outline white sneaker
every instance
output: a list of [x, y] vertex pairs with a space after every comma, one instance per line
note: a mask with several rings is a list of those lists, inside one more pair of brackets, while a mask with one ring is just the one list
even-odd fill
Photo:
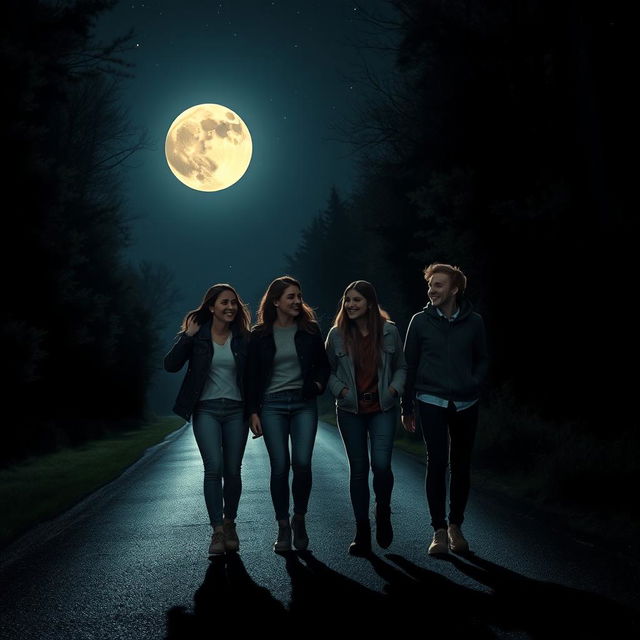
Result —
[[428, 549], [428, 555], [435, 555], [444, 554], [448, 553], [447, 534], [447, 530], [443, 528], [438, 529], [434, 532], [433, 539]]
[[455, 524], [449, 524], [448, 529], [448, 535], [449, 547], [453, 553], [465, 553], [469, 551], [469, 546], [468, 542], [463, 535], [459, 526]]

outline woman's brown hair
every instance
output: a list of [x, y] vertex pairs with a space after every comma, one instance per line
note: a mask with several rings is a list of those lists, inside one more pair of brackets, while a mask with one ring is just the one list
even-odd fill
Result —
[[374, 358], [378, 361], [382, 344], [382, 339], [385, 322], [390, 321], [389, 314], [379, 306], [376, 290], [369, 281], [359, 280], [349, 284], [345, 289], [340, 302], [340, 308], [334, 320], [334, 326], [341, 331], [347, 351], [355, 360], [365, 355], [360, 353], [360, 334], [354, 321], [350, 320], [345, 309], [345, 299], [349, 290], [355, 290], [364, 297], [368, 305], [366, 323], [368, 333], [371, 338], [371, 342]]
[[238, 301], [238, 310], [236, 316], [229, 326], [233, 332], [248, 332], [250, 328], [251, 322], [250, 314], [247, 304], [244, 303], [233, 286], [226, 283], [219, 283], [210, 287], [205, 294], [199, 307], [187, 313], [184, 318], [181, 327], [181, 331], [186, 331], [189, 319], [193, 318], [198, 324], [203, 325], [210, 319], [212, 315], [209, 307], [214, 305], [217, 299], [222, 292], [226, 290], [232, 291], [235, 295]]
[[[300, 283], [294, 278], [290, 276], [282, 276], [273, 280], [268, 287], [261, 300], [257, 313], [257, 321], [254, 329], [264, 332], [271, 332], [275, 321], [277, 317], [277, 312], [275, 303], [282, 295], [287, 288], [291, 286], [296, 286], [302, 291]], [[319, 330], [315, 313], [309, 305], [302, 301], [300, 313], [297, 319], [298, 327], [303, 330], [313, 334]]]

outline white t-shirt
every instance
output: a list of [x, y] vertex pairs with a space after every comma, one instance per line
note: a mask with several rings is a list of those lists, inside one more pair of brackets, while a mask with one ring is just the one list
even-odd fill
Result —
[[237, 384], [235, 359], [231, 350], [231, 334], [224, 344], [220, 345], [212, 341], [214, 351], [210, 370], [201, 395], [200, 400], [218, 399], [223, 398], [241, 401], [241, 395]]

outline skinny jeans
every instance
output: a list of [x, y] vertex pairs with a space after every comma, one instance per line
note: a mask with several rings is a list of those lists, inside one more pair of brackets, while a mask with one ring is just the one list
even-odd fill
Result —
[[223, 515], [231, 520], [235, 520], [242, 488], [241, 475], [241, 466], [248, 435], [248, 425], [243, 416], [243, 402], [224, 398], [200, 401], [196, 406], [192, 420], [194, 435], [204, 463], [204, 498], [212, 527], [223, 525]]
[[[337, 408], [337, 421], [349, 462], [350, 470], [350, 496], [356, 521], [368, 520], [370, 499], [369, 482], [369, 467], [373, 473], [373, 487], [377, 504], [389, 507], [394, 481], [391, 465], [393, 441], [397, 419], [397, 410], [395, 407], [389, 410], [366, 414], [355, 414]], [[371, 463], [369, 459], [369, 445], [370, 447]]]
[[309, 400], [303, 399], [301, 390], [287, 390], [265, 395], [260, 417], [264, 438], [271, 463], [270, 490], [277, 521], [289, 519], [290, 492], [289, 487], [289, 470], [293, 470], [291, 493], [293, 497], [293, 510], [295, 514], [305, 515], [307, 511], [312, 482], [311, 460], [317, 431], [317, 403], [315, 398]]
[[427, 499], [431, 517], [431, 523], [434, 529], [446, 528], [446, 497], [447, 493], [446, 478], [447, 468], [450, 467], [449, 497], [449, 523], [459, 525], [463, 524], [465, 510], [470, 490], [470, 470], [471, 456], [478, 418], [478, 402], [463, 411], [456, 411], [452, 402], [445, 408], [420, 401], [416, 401], [427, 454], [427, 469], [425, 483]]

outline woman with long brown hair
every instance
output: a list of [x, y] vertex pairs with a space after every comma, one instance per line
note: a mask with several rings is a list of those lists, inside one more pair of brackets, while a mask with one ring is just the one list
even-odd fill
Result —
[[241, 464], [248, 436], [248, 428], [244, 410], [244, 382], [251, 315], [234, 288], [225, 282], [211, 286], [207, 291], [199, 307], [186, 314], [177, 340], [164, 360], [165, 370], [176, 373], [188, 362], [188, 367], [174, 407], [174, 412], [193, 423], [193, 431], [204, 463], [204, 497], [213, 532], [209, 550], [210, 556], [239, 550], [239, 543], [235, 522], [241, 491]]
[[[380, 308], [375, 288], [367, 281], [357, 280], [347, 286], [341, 299], [340, 307], [326, 341], [326, 349], [331, 369], [328, 385], [336, 400], [337, 421], [350, 465], [350, 494], [356, 522], [356, 535], [348, 550], [353, 555], [366, 555], [371, 552], [371, 532], [369, 516], [369, 467], [373, 472], [373, 486], [376, 498], [376, 540], [383, 549], [390, 545], [393, 537], [390, 502], [394, 479], [391, 467], [391, 458], [397, 417], [398, 397], [403, 392], [406, 375], [406, 366], [399, 332], [385, 311]], [[372, 459], [369, 463], [369, 440]]]
[[[250, 428], [256, 436], [264, 435], [271, 465], [270, 489], [278, 527], [277, 539], [273, 547], [276, 552], [291, 551], [293, 531], [293, 545], [298, 549], [307, 549], [309, 541], [305, 521], [312, 481], [311, 461], [317, 428], [317, 396], [323, 392], [329, 375], [329, 369], [322, 336], [313, 311], [303, 300], [300, 282], [289, 276], [282, 276], [272, 281], [262, 298], [250, 340], [247, 385], [247, 411], [250, 417]], [[294, 515], [289, 522], [289, 467], [293, 468], [292, 494]]]

